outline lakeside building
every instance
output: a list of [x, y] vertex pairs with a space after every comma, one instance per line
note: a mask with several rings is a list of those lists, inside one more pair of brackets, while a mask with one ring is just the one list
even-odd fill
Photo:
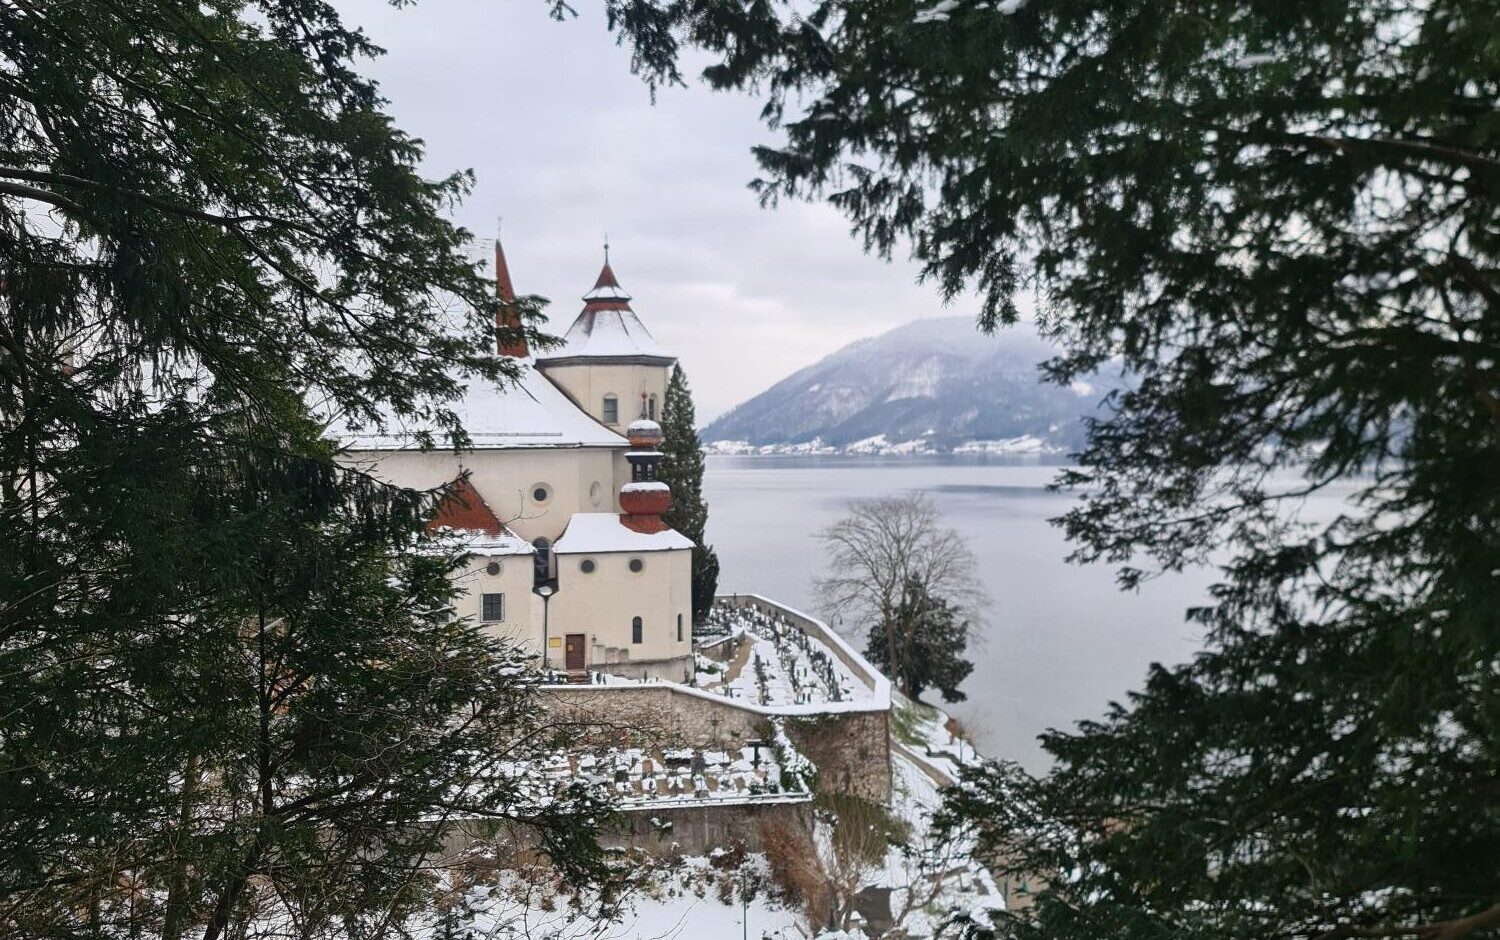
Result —
[[[497, 339], [497, 352], [516, 359], [523, 370], [519, 382], [503, 389], [476, 377], [453, 407], [472, 443], [464, 450], [421, 448], [422, 428], [387, 427], [377, 432], [342, 434], [347, 460], [390, 482], [421, 490], [453, 485], [431, 525], [454, 532], [466, 553], [457, 610], [535, 654], [544, 651], [546, 666], [580, 676], [599, 671], [633, 677], [692, 682], [691, 541], [660, 520], [670, 503], [669, 487], [655, 479], [661, 428], [656, 424], [675, 357], [658, 344], [634, 311], [606, 256], [605, 263], [559, 348], [541, 355]], [[503, 250], [497, 238], [494, 268], [503, 319], [516, 297]]]

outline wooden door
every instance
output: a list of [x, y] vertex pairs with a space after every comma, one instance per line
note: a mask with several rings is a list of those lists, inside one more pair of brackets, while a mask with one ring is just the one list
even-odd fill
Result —
[[565, 670], [572, 672], [584, 670], [586, 666], [585, 659], [585, 634], [567, 634], [565, 638]]

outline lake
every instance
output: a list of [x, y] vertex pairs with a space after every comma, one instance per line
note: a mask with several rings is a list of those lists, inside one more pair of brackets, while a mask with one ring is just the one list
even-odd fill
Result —
[[[977, 647], [970, 646], [975, 669], [962, 688], [968, 701], [947, 706], [931, 691], [926, 696], [959, 718], [982, 752], [1040, 771], [1050, 760], [1035, 741], [1039, 732], [1101, 715], [1109, 702], [1140, 686], [1150, 662], [1184, 662], [1200, 645], [1200, 631], [1183, 618], [1186, 608], [1204, 602], [1215, 572], [1199, 570], [1152, 580], [1135, 593], [1117, 589], [1112, 566], [1067, 564], [1068, 542], [1048, 520], [1063, 513], [1077, 497], [1045, 490], [1059, 467], [1004, 458], [738, 457], [710, 456], [704, 484], [710, 512], [707, 536], [721, 559], [720, 593], [755, 592], [815, 613], [812, 579], [823, 571], [822, 549], [814, 534], [843, 515], [851, 500], [922, 490], [931, 496], [949, 524], [966, 534], [979, 560], [979, 574], [992, 599]], [[865, 637], [852, 638], [862, 651]]]

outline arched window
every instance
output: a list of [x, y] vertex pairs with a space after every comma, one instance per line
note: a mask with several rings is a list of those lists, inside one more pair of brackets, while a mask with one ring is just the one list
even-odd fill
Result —
[[553, 557], [550, 547], [550, 540], [544, 537], [536, 538], [532, 543], [535, 550], [534, 559], [534, 581], [538, 583], [549, 580], [553, 577], [552, 565]]
[[641, 617], [637, 616], [632, 619], [632, 644], [639, 644], [643, 642], [643, 622]]
[[603, 398], [602, 406], [603, 422], [609, 424], [617, 424], [619, 420], [618, 398], [612, 394], [606, 394]]
[[653, 394], [649, 396], [648, 405], [648, 418], [653, 421], [657, 419], [657, 404], [658, 400], [657, 395]]

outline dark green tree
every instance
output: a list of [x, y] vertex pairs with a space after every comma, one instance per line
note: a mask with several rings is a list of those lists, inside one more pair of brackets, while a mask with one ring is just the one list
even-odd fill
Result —
[[[320, 431], [400, 417], [461, 440], [449, 403], [466, 378], [504, 379], [513, 367], [496, 357], [493, 286], [466, 256], [467, 234], [444, 219], [468, 176], [429, 182], [416, 172], [422, 148], [392, 126], [376, 88], [354, 70], [374, 49], [318, 0], [21, 3], [0, 8], [0, 573], [0, 933], [27, 937], [236, 936], [269, 904], [303, 936], [379, 933], [425, 905], [437, 824], [452, 814], [488, 816], [536, 830], [568, 874], [597, 873], [586, 794], [567, 794], [555, 810], [532, 803], [523, 769], [548, 744], [511, 651], [447, 617], [446, 555], [421, 535], [433, 497], [389, 488], [342, 467]], [[525, 300], [520, 328], [534, 341], [535, 299]]]
[[[679, 52], [690, 45], [711, 55], [702, 77], [717, 88], [757, 88], [780, 141], [757, 150], [764, 198], [828, 196], [872, 250], [887, 254], [903, 243], [948, 296], [977, 290], [985, 328], [1017, 319], [1017, 291], [1033, 290], [1043, 330], [1065, 346], [1046, 374], [1064, 383], [1113, 358], [1132, 375], [1063, 482], [1083, 495], [1063, 521], [1079, 560], [1118, 563], [1126, 588], [1155, 571], [1211, 562], [1223, 570], [1211, 604], [1190, 614], [1205, 632], [1205, 652], [1184, 666], [1153, 668], [1142, 690], [1098, 720], [1044, 737], [1057, 768], [1040, 782], [994, 775], [955, 792], [955, 809], [1019, 870], [1043, 873], [1047, 887], [1003, 928], [1018, 937], [1408, 938], [1494, 935], [1500, 918], [1500, 606], [1500, 175], [1500, 8], [1487, 0], [1176, 0], [820, 0], [796, 5], [746, 0], [616, 0], [607, 7], [651, 81], [676, 81]], [[1332, 518], [1299, 516], [1298, 505], [1316, 491], [1347, 497]]]
[[894, 669], [888, 661], [888, 631], [882, 623], [871, 624], [864, 656], [916, 699], [928, 688], [940, 690], [945, 702], [965, 701], [966, 695], [958, 688], [975, 667], [966, 657], [971, 628], [970, 621], [946, 601], [929, 593], [921, 581], [908, 578], [893, 616], [901, 625], [899, 634], [908, 638], [909, 647]]
[[713, 604], [719, 576], [719, 561], [712, 547], [705, 543], [708, 508], [702, 489], [705, 460], [696, 428], [695, 409], [687, 379], [680, 366], [674, 366], [663, 404], [662, 417], [663, 438], [661, 448], [664, 454], [659, 471], [659, 477], [671, 487], [672, 505], [663, 518], [668, 524], [694, 542], [692, 565], [692, 602], [694, 624], [701, 623]]

